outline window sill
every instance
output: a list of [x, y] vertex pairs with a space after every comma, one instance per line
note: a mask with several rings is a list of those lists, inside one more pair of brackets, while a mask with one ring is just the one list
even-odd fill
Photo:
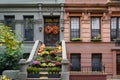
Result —
[[70, 40], [73, 42], [82, 42], [82, 40]]
[[23, 41], [23, 43], [35, 43], [35, 41]]
[[99, 39], [91, 39], [92, 42], [101, 42], [103, 40]]

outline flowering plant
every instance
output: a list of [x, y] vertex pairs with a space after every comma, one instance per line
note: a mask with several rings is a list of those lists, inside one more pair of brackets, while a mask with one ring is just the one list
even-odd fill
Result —
[[33, 67], [40, 67], [41, 63], [38, 61], [33, 61], [32, 64]]
[[1, 80], [13, 80], [9, 78], [6, 76], [6, 75], [2, 75], [0, 79]]

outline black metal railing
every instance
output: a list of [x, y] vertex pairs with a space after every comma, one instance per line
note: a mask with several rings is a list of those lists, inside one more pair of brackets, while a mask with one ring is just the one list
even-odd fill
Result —
[[[105, 65], [101, 65], [103, 66], [81, 66], [79, 70], [81, 72], [105, 72]], [[73, 71], [73, 70], [72, 69], [72, 71]]]

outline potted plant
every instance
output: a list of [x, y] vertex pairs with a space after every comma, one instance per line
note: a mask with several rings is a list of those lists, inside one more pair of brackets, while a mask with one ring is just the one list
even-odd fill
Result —
[[47, 51], [42, 51], [41, 54], [42, 57], [44, 57], [48, 56], [49, 52]]
[[56, 62], [55, 65], [56, 67], [60, 67], [61, 69], [61, 62]]
[[71, 41], [82, 41], [82, 39], [80, 38], [72, 38]]
[[46, 63], [43, 63], [42, 62], [41, 67], [46, 68], [47, 66], [47, 64]]
[[62, 57], [57, 57], [57, 61], [60, 62], [62, 61]]
[[60, 72], [61, 69], [58, 67], [52, 67], [47, 69], [48, 73], [48, 78], [59, 78], [60, 76], [59, 72]]
[[45, 51], [51, 52], [50, 51], [54, 50], [54, 48], [52, 47], [47, 47], [46, 46]]
[[33, 61], [32, 64], [33, 67], [40, 67], [40, 64], [42, 64], [38, 61]]
[[28, 76], [26, 77], [31, 78], [39, 78], [40, 76], [39, 71], [40, 73], [40, 68], [34, 67], [29, 67], [27, 68]]
[[54, 67], [56, 65], [53, 63], [48, 63], [48, 67]]
[[94, 37], [90, 40], [93, 42], [98, 42], [102, 41], [100, 35], [98, 35]]

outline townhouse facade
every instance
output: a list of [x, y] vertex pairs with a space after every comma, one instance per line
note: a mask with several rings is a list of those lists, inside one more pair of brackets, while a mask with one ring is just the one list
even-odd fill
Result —
[[[89, 0], [91, 1], [85, 0], [34, 0], [36, 1], [30, 0], [20, 0], [22, 1], [16, 0], [8, 1], [0, 0], [0, 23], [2, 23], [6, 25], [7, 26], [11, 27], [11, 29], [16, 35], [20, 35], [19, 40], [23, 40], [24, 42], [23, 49], [24, 53], [30, 53], [32, 47], [35, 40], [39, 40], [43, 42], [47, 46], [55, 46], [56, 42], [58, 42], [64, 39], [66, 43], [67, 56], [69, 60], [69, 70], [72, 71], [103, 71], [110, 77], [117, 78], [120, 73], [120, 46], [119, 48], [120, 43], [119, 40], [120, 32], [119, 27], [120, 29], [120, 1], [118, 0]], [[79, 39], [81, 40], [77, 41], [73, 39]]]
[[[119, 44], [119, 18], [120, 14], [119, 7], [120, 9], [119, 3], [120, 5], [119, 0], [89, 0], [91, 1], [83, 0], [65, 0], [65, 11], [64, 15], [65, 23], [64, 25], [65, 29], [64, 34], [64, 38], [66, 42], [67, 47], [67, 52], [68, 58], [70, 61], [70, 70], [75, 71], [81, 71], [85, 70], [92, 71], [100, 71], [104, 68], [104, 72], [109, 76], [116, 78], [118, 77], [120, 71], [118, 70], [120, 69], [119, 62], [120, 57]], [[75, 38], [79, 38], [83, 41], [76, 42], [72, 39]], [[95, 40], [100, 42], [95, 42], [94, 39], [97, 39]]]

